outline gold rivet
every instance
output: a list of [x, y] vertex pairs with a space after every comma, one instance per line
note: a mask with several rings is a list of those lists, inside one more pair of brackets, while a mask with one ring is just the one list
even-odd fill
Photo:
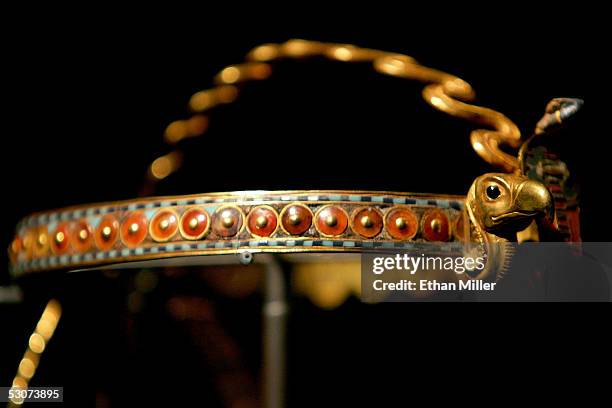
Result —
[[334, 227], [337, 223], [337, 217], [334, 215], [329, 214], [325, 219], [325, 224], [330, 227]]
[[42, 247], [46, 245], [47, 241], [47, 235], [44, 233], [40, 233], [37, 241], [39, 245], [40, 246]]
[[296, 226], [301, 223], [302, 220], [298, 213], [294, 213], [289, 216], [289, 222], [294, 226]]
[[61, 231], [60, 231], [55, 234], [55, 242], [58, 244], [62, 244], [65, 239], [65, 234]]
[[166, 219], [164, 219], [160, 221], [159, 226], [162, 231], [165, 231], [169, 226], [170, 225], [168, 220]]
[[194, 218], [191, 218], [188, 225], [189, 225], [189, 228], [193, 230], [196, 229], [199, 223], [197, 217], [192, 217]]
[[226, 228], [231, 228], [234, 224], [234, 219], [232, 216], [231, 211], [230, 211], [227, 210], [222, 213], [222, 225]]
[[262, 215], [260, 216], [258, 216], [256, 220], [256, 224], [257, 228], [265, 228], [268, 223], [268, 221], [266, 217]]
[[108, 226], [105, 226], [102, 230], [102, 235], [103, 239], [108, 240], [110, 237], [112, 233], [112, 229]]
[[432, 220], [430, 224], [431, 229], [435, 232], [438, 233], [441, 231], [442, 225], [441, 221], [438, 219], [436, 218]]
[[130, 234], [134, 234], [138, 232], [139, 228], [139, 227], [138, 223], [134, 222], [129, 227], [129, 232]]
[[402, 217], [398, 217], [395, 221], [396, 227], [401, 230], [406, 228], [407, 226], [406, 220]]
[[89, 234], [88, 230], [84, 228], [79, 231], [79, 239], [82, 241], [84, 241], [88, 238]]
[[360, 220], [361, 225], [365, 228], [370, 228], [373, 226], [373, 222], [369, 216], [365, 215]]

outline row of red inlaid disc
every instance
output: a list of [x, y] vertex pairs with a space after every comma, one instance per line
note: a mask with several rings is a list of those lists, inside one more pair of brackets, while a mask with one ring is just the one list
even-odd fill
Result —
[[128, 248], [138, 247], [149, 236], [154, 242], [167, 242], [178, 234], [185, 240], [202, 240], [212, 231], [217, 238], [229, 238], [235, 236], [245, 228], [252, 236], [265, 238], [273, 235], [279, 227], [289, 236], [301, 236], [314, 227], [322, 237], [340, 237], [349, 229], [366, 239], [376, 238], [385, 230], [390, 238], [400, 240], [411, 240], [420, 229], [422, 237], [429, 241], [448, 241], [450, 237], [450, 225], [448, 217], [443, 210], [435, 208], [425, 211], [419, 223], [418, 215], [408, 207], [392, 207], [384, 213], [376, 207], [364, 206], [356, 208], [349, 214], [341, 205], [324, 205], [314, 212], [307, 206], [296, 202], [284, 207], [279, 214], [271, 205], [254, 206], [246, 216], [238, 206], [226, 205], [216, 210], [212, 216], [202, 207], [189, 207], [180, 215], [174, 209], [164, 208], [157, 211], [149, 221], [143, 210], [131, 212], [121, 222], [112, 214], [104, 215], [95, 228], [84, 220], [73, 222], [60, 222], [51, 232], [44, 226], [31, 229], [22, 237], [17, 237], [11, 248], [14, 255], [22, 251], [35, 256], [46, 256], [49, 249], [56, 255], [61, 255], [72, 249], [76, 252], [86, 252], [94, 246], [101, 251], [111, 250], [119, 239]]

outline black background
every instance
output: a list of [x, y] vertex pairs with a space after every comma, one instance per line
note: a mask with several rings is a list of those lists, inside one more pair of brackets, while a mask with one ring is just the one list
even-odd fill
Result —
[[[454, 8], [415, 10], [409, 13], [378, 7], [382, 13], [355, 20], [346, 16], [319, 20], [297, 13], [269, 20], [210, 10], [152, 19], [139, 14], [94, 22], [87, 19], [28, 19], [6, 33], [2, 151], [3, 199], [2, 243], [8, 247], [16, 221], [29, 212], [73, 204], [131, 198], [137, 194], [149, 160], [167, 151], [161, 136], [168, 122], [187, 116], [186, 102], [192, 93], [211, 86], [213, 76], [227, 64], [236, 63], [256, 44], [299, 38], [348, 43], [409, 54], [426, 65], [458, 75], [475, 86], [479, 104], [502, 111], [529, 135], [551, 97], [583, 97], [586, 108], [564, 135], [571, 168], [582, 182], [583, 240], [608, 241], [602, 183], [608, 177], [608, 149], [602, 144], [606, 131], [592, 120], [602, 89], [589, 86], [598, 80], [605, 34], [594, 10], [570, 10], [559, 16], [547, 10], [491, 10], [486, 15], [459, 14], [459, 5]], [[212, 113], [210, 132], [186, 145], [189, 162], [184, 172], [159, 186], [159, 194], [257, 189], [340, 188], [464, 194], [474, 177], [491, 169], [474, 154], [468, 142], [471, 125], [432, 110], [420, 97], [421, 85], [376, 74], [367, 66], [317, 60], [279, 63], [271, 80], [247, 86], [237, 103]], [[503, 387], [505, 372], [520, 370], [521, 389], [539, 388], [551, 369], [559, 374], [573, 363], [602, 357], [591, 353], [605, 338], [602, 318], [589, 307], [510, 305], [386, 305], [370, 308], [353, 299], [334, 312], [320, 311], [305, 299], [295, 299], [290, 323], [289, 394], [291, 405], [338, 403], [349, 405], [382, 394], [395, 378], [405, 387], [389, 389], [391, 400], [406, 401], [415, 387]], [[51, 294], [63, 295], [67, 312], [35, 378], [38, 385], [62, 385], [81, 390], [72, 401], [92, 405], [97, 391], [104, 390], [118, 407], [122, 398], [137, 401], [127, 390], [186, 384], [201, 389], [203, 402], [218, 403], [214, 387], [199, 364], [178, 364], [172, 351], [189, 343], [162, 319], [141, 324], [141, 348], [131, 349], [122, 324], [114, 316], [123, 315], [128, 277], [115, 284], [100, 277], [43, 278], [25, 283], [25, 304], [3, 307], [0, 380], [9, 384], [43, 301]], [[259, 374], [259, 298], [254, 296], [233, 306], [229, 301], [217, 300], [226, 324], [239, 340], [248, 366], [256, 379]], [[4, 269], [0, 276], [5, 284], [9, 279]], [[579, 349], [581, 358], [570, 354]]]

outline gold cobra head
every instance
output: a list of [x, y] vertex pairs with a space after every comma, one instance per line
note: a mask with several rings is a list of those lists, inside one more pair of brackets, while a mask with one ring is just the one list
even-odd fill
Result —
[[546, 187], [541, 183], [521, 175], [498, 173], [488, 173], [477, 178], [472, 185], [467, 196], [467, 207], [473, 223], [487, 233], [512, 241], [516, 240], [516, 233], [523, 230], [529, 226], [533, 220], [544, 220], [551, 223], [554, 217], [554, 208], [552, 196]]

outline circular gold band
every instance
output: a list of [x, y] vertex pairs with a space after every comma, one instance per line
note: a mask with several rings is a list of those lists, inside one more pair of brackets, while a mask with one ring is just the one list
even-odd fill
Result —
[[[76, 207], [36, 214], [22, 220], [9, 250], [13, 274], [18, 275], [38, 270], [71, 269], [115, 263], [172, 257], [245, 252], [294, 252], [361, 251], [370, 248], [406, 248], [416, 243], [433, 241], [460, 242], [465, 235], [455, 227], [461, 220], [465, 225], [464, 198], [460, 196], [442, 196], [381, 192], [335, 191], [294, 191], [266, 192], [258, 191], [154, 198]], [[422, 225], [422, 221], [444, 225], [445, 234], [433, 234], [433, 229]], [[371, 214], [365, 222], [364, 214]]]

